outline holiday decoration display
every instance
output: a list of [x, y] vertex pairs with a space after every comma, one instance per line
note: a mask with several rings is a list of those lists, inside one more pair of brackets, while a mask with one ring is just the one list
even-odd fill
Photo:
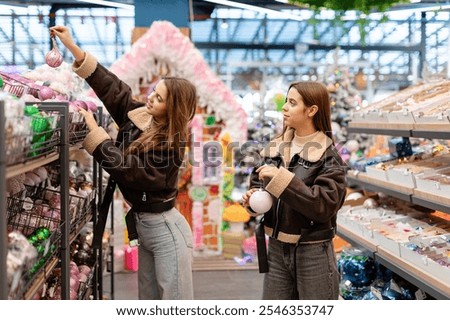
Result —
[[262, 214], [268, 211], [271, 207], [273, 202], [272, 197], [269, 193], [261, 188], [253, 193], [250, 197], [249, 202], [251, 209], [255, 212], [259, 214]]
[[[103, 105], [97, 97], [88, 97], [83, 95], [84, 91], [84, 79], [80, 78], [77, 74], [73, 72], [71, 64], [63, 62], [58, 68], [53, 68], [46, 64], [37, 67], [33, 70], [31, 70], [23, 74], [23, 78], [32, 82], [33, 86], [36, 86], [36, 89], [40, 91], [44, 87], [49, 88], [53, 90], [53, 96], [51, 97], [47, 95], [43, 97], [40, 93], [36, 97], [40, 99], [46, 98], [45, 100], [51, 99], [51, 101], [67, 101], [69, 97], [75, 97], [79, 98], [83, 97], [83, 100], [91, 100], [95, 101], [97, 105]], [[35, 83], [42, 83], [47, 84], [44, 86], [39, 86]]]

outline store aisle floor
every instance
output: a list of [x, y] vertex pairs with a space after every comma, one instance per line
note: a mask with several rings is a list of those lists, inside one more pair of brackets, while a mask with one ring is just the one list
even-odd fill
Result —
[[[240, 266], [232, 260], [226, 260], [219, 258], [211, 259], [201, 258], [194, 261], [193, 270], [194, 292], [194, 299], [199, 300], [257, 300], [261, 299], [262, 293], [263, 275], [258, 272], [256, 264], [249, 264]], [[137, 272], [122, 271], [122, 272], [115, 273], [114, 282], [115, 289], [114, 300], [134, 300], [138, 299], [137, 281]], [[104, 278], [104, 296], [109, 298], [111, 278], [108, 273]]]

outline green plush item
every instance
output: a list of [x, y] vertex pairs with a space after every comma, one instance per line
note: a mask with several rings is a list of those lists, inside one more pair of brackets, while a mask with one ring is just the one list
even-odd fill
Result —
[[27, 116], [32, 116], [36, 114], [39, 114], [39, 110], [36, 106], [32, 105], [34, 106], [26, 105], [28, 106], [25, 106], [24, 110], [24, 114]]
[[36, 133], [41, 133], [46, 131], [49, 130], [50, 126], [50, 124], [47, 118], [39, 114], [37, 114], [32, 116], [31, 127], [33, 132]]

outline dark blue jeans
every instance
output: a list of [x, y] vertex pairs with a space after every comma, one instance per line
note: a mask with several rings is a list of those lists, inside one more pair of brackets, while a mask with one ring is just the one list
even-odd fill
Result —
[[268, 300], [289, 300], [293, 299], [308, 300], [329, 300], [338, 299], [339, 295], [339, 286], [340, 276], [337, 267], [337, 263], [332, 241], [328, 241], [320, 243], [295, 245], [281, 242], [273, 238], [269, 238], [268, 258], [269, 264], [269, 272], [265, 274], [263, 292], [263, 299]]

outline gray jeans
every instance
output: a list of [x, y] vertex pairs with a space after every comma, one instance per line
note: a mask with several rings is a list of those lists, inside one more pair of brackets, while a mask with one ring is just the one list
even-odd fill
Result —
[[174, 208], [168, 211], [156, 214], [148, 213], [136, 213], [136, 222], [140, 245], [138, 251], [139, 264], [138, 277], [139, 299], [148, 299], [155, 300], [162, 299], [166, 300], [193, 299], [192, 261], [193, 251], [193, 237], [192, 232], [186, 220], [179, 211]]
[[[308, 300], [329, 300], [338, 299], [339, 295], [339, 284], [340, 276], [337, 267], [337, 262], [332, 241], [314, 244], [302, 244], [298, 246], [281, 242], [273, 238], [269, 238], [268, 258], [269, 264], [269, 272], [265, 274], [263, 292], [263, 299], [268, 300], [289, 300], [293, 299]], [[296, 260], [294, 264], [294, 255]]]

